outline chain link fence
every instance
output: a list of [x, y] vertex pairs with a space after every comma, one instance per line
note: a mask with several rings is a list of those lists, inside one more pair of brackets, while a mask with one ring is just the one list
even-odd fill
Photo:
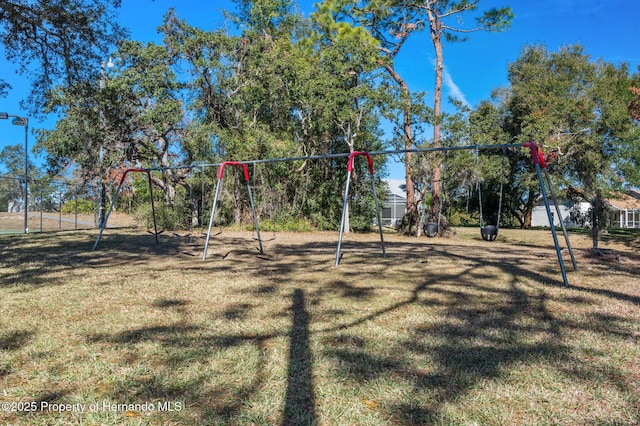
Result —
[[[44, 232], [49, 231], [90, 229], [98, 227], [97, 207], [98, 201], [98, 193], [97, 188], [90, 184], [81, 184], [61, 178], [45, 179], [29, 179], [27, 212], [25, 216], [25, 187], [24, 176], [20, 177], [5, 175], [0, 177], [0, 233]], [[119, 226], [126, 226], [130, 223], [123, 223]], [[118, 223], [118, 217], [112, 218]], [[110, 226], [117, 226], [111, 221]]]

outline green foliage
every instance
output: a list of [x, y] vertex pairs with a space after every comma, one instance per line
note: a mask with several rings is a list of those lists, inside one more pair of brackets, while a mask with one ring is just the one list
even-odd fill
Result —
[[[325, 37], [314, 31], [311, 22], [293, 12], [288, 1], [264, 1], [255, 2], [239, 1], [237, 15], [228, 14], [230, 21], [238, 30], [233, 36], [223, 31], [204, 32], [190, 26], [170, 13], [163, 27], [169, 52], [195, 77], [187, 84], [193, 94], [189, 104], [198, 120], [197, 127], [207, 130], [198, 132], [197, 143], [208, 143], [219, 158], [226, 160], [239, 160], [324, 154], [357, 150], [374, 150], [382, 147], [377, 108], [381, 96], [375, 71], [378, 67], [376, 47], [344, 34], [340, 37]], [[346, 159], [261, 166], [253, 170], [252, 183], [256, 190], [256, 205], [262, 217], [265, 213], [275, 222], [296, 222], [301, 218], [318, 226], [336, 229], [339, 222], [341, 201], [339, 190], [346, 176]], [[229, 194], [223, 194], [216, 215], [219, 223], [232, 223], [240, 220], [251, 221], [246, 212], [248, 207], [241, 182], [234, 181]], [[356, 217], [363, 213], [357, 208]], [[231, 185], [226, 180], [225, 189]]]
[[[128, 31], [118, 25], [115, 16], [115, 10], [120, 7], [120, 0], [2, 0], [0, 8], [0, 30], [5, 54], [8, 60], [18, 64], [20, 73], [28, 75], [28, 79], [32, 84], [32, 91], [25, 104], [34, 115], [41, 115], [44, 107], [50, 99], [53, 87], [59, 82], [70, 85], [82, 85], [91, 80], [97, 80], [98, 68], [101, 60], [108, 55], [118, 41], [128, 36]], [[0, 91], [6, 86], [0, 79]]]
[[[626, 108], [631, 96], [628, 90], [630, 78], [626, 65], [616, 66], [602, 61], [592, 62], [579, 45], [561, 49], [558, 53], [548, 53], [543, 47], [531, 47], [525, 50], [522, 59], [512, 66], [514, 94], [513, 104], [520, 112], [517, 122], [525, 135], [541, 142], [549, 149], [556, 149], [560, 152], [569, 154], [561, 158], [558, 171], [562, 170], [565, 178], [593, 188], [610, 186], [621, 177], [615, 161], [620, 159], [621, 148], [633, 146], [632, 135], [638, 131], [633, 127]], [[523, 102], [527, 102], [528, 108], [523, 108]]]
[[[563, 47], [557, 52], [549, 52], [542, 46], [526, 46], [519, 57], [508, 69], [510, 87], [494, 93], [493, 104], [483, 104], [470, 116], [475, 140], [481, 140], [486, 136], [494, 139], [528, 141], [536, 141], [548, 156], [548, 168], [561, 188], [568, 188], [568, 194], [576, 199], [590, 202], [594, 207], [590, 220], [595, 226], [593, 246], [597, 246], [597, 229], [606, 223], [602, 200], [626, 182], [637, 185], [638, 153], [640, 149], [640, 129], [634, 126], [627, 107], [633, 95], [629, 90], [634, 77], [630, 75], [627, 64], [616, 65], [599, 60], [593, 62], [580, 45]], [[531, 167], [531, 160], [528, 151], [510, 151], [508, 158], [510, 179], [503, 180], [507, 186], [505, 206], [510, 212], [521, 214], [520, 221], [525, 226], [538, 194], [539, 183]], [[478, 165], [488, 183], [494, 182], [500, 175], [499, 171], [486, 168], [489, 164], [480, 157]]]
[[[155, 203], [155, 218], [158, 231], [165, 230], [179, 230], [188, 229], [188, 223], [185, 223], [185, 212], [180, 209], [179, 206], [169, 206], [163, 203]], [[154, 225], [154, 217], [151, 203], [147, 203], [143, 204], [139, 204], [133, 212], [134, 218], [137, 224], [148, 229], [153, 229]]]
[[451, 226], [462, 226], [479, 225], [477, 218], [472, 217], [472, 215], [468, 213], [457, 211], [455, 211], [448, 216], [448, 221]]
[[84, 214], [93, 214], [95, 210], [95, 202], [90, 199], [77, 199], [66, 202], [62, 207], [62, 214], [71, 214], [75, 213]]
[[259, 226], [261, 231], [268, 232], [311, 232], [316, 230], [317, 228], [313, 226], [309, 220], [304, 218], [298, 218], [290, 217], [277, 222], [270, 219], [260, 221]]
[[3, 207], [0, 211], [7, 211], [9, 201], [19, 199], [23, 196], [24, 192], [24, 180], [6, 177], [7, 176], [3, 176], [0, 180], [0, 195], [2, 202]]
[[[478, 1], [432, 1], [424, 2], [389, 0], [380, 0], [363, 2], [352, 0], [326, 0], [319, 4], [313, 17], [327, 39], [356, 41], [379, 50], [377, 54], [372, 52], [368, 57], [384, 70], [389, 81], [382, 84], [384, 95], [389, 96], [381, 109], [384, 116], [394, 124], [393, 144], [401, 148], [412, 148], [429, 144], [435, 147], [442, 147], [441, 134], [442, 126], [447, 119], [441, 111], [442, 91], [443, 41], [463, 41], [469, 33], [477, 31], [501, 31], [508, 28], [513, 17], [510, 8], [492, 8], [477, 14]], [[430, 30], [427, 38], [433, 45], [436, 55], [436, 79], [433, 109], [425, 107], [424, 94], [412, 93], [404, 78], [394, 66], [394, 60], [410, 37], [426, 29]], [[430, 162], [421, 158], [413, 159], [409, 152], [406, 156], [407, 202], [409, 233], [418, 220], [418, 200], [414, 200], [414, 181], [423, 200], [427, 189], [426, 178], [435, 183], [429, 188], [435, 199], [440, 198], [440, 163], [431, 161], [431, 169], [426, 169], [425, 165]], [[420, 137], [427, 123], [433, 131], [433, 139], [425, 141]], [[459, 19], [464, 14], [470, 14], [475, 18], [475, 26], [467, 24], [474, 21]], [[431, 216], [440, 216], [439, 203], [432, 205]], [[459, 129], [451, 128], [455, 134]]]

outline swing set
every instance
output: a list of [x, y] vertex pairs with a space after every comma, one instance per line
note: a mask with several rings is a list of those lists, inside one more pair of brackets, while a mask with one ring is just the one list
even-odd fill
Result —
[[221, 164], [218, 171], [216, 188], [209, 224], [203, 252], [202, 261], [206, 260], [207, 252], [211, 233], [211, 229], [213, 224], [219, 195], [225, 166], [230, 166], [241, 167], [242, 169], [245, 180], [251, 207], [255, 232], [257, 233], [257, 240], [259, 243], [259, 250], [260, 254], [264, 254], [259, 228], [255, 206], [250, 184], [250, 180], [248, 170], [245, 163], [227, 161]]
[[[503, 193], [504, 182], [501, 179], [500, 185], [497, 217], [495, 225], [485, 225], [484, 220], [483, 210], [482, 187], [481, 182], [477, 181], [477, 188], [478, 192], [480, 229], [482, 239], [486, 241], [495, 241], [498, 235], [501, 217]], [[476, 151], [475, 161], [477, 166], [478, 160], [478, 152]], [[503, 159], [506, 155], [506, 148], [503, 148]], [[503, 161], [503, 167], [504, 165], [504, 159]]]
[[142, 173], [147, 175], [149, 187], [153, 219], [155, 242], [157, 246], [159, 244], [158, 237], [157, 224], [154, 201], [153, 194], [153, 188], [151, 176], [151, 169], [130, 168], [132, 169], [126, 169], [123, 174], [117, 187], [116, 191], [104, 220], [100, 225], [99, 233], [92, 250], [95, 251], [97, 247], [108, 221], [110, 215], [116, 202], [121, 189], [126, 178], [129, 173]]
[[[561, 227], [572, 262], [574, 271], [578, 270], [561, 212], [551, 182], [542, 151], [534, 141], [521, 144], [482, 145], [410, 149], [389, 151], [377, 151], [369, 152], [359, 151], [348, 153], [243, 161], [239, 162], [231, 161], [208, 165], [201, 165], [197, 167], [219, 166], [217, 183], [202, 260], [206, 260], [207, 252], [224, 170], [227, 165], [242, 168], [253, 216], [254, 227], [259, 245], [260, 254], [264, 253], [261, 239], [255, 205], [251, 189], [249, 173], [247, 168], [247, 164], [269, 163], [290, 161], [348, 157], [347, 174], [341, 223], [335, 261], [335, 267], [339, 266], [341, 255], [341, 249], [348, 204], [348, 196], [353, 164], [355, 157], [365, 157], [368, 163], [375, 203], [383, 257], [386, 257], [382, 227], [380, 208], [376, 190], [372, 156], [381, 155], [443, 151], [492, 149], [501, 148], [529, 148], [550, 223], [554, 223], [547, 192], [547, 188], [554, 201], [557, 216], [560, 220]], [[124, 180], [129, 173], [138, 172], [147, 174], [150, 192], [152, 195], [152, 183], [150, 171], [155, 169], [127, 169], [123, 174], [104, 221], [100, 225], [100, 231], [93, 247], [94, 252], [97, 247]], [[501, 212], [503, 186], [501, 182], [500, 191], [500, 200], [496, 225], [485, 225], [482, 210], [482, 197], [479, 190], [481, 236], [488, 241], [494, 241], [498, 234]], [[569, 286], [564, 262], [555, 227], [550, 226], [558, 261], [565, 286]], [[156, 244], [158, 244], [158, 235], [152, 196], [151, 195], [152, 209], [154, 217], [154, 232]]]

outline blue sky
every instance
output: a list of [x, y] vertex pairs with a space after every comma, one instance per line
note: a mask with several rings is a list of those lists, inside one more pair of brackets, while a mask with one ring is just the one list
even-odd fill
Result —
[[[633, 0], [480, 0], [480, 9], [510, 5], [515, 15], [511, 29], [502, 33], [472, 33], [467, 42], [444, 45], [445, 72], [445, 96], [453, 96], [472, 106], [489, 97], [492, 90], [507, 84], [507, 65], [518, 58], [523, 46], [530, 44], [544, 44], [548, 50], [555, 51], [565, 45], [580, 43], [594, 59], [600, 58], [615, 63], [627, 62], [634, 73], [640, 63], [640, 50], [637, 45], [640, 38], [640, 2]], [[156, 29], [161, 23], [163, 15], [173, 6], [178, 15], [192, 25], [211, 30], [222, 24], [221, 9], [232, 9], [232, 1], [178, 0], [123, 0], [120, 15], [121, 23], [130, 29], [132, 38], [141, 41], [158, 41]], [[427, 91], [429, 98], [433, 92], [433, 50], [426, 32], [415, 35], [405, 47], [397, 65], [413, 91]], [[15, 73], [15, 67], [2, 57], [0, 64], [0, 75], [14, 87], [8, 97], [0, 100], [0, 111], [22, 115], [18, 103], [27, 96], [29, 88], [22, 84], [20, 76]], [[11, 125], [10, 121], [0, 121], [0, 148], [24, 142], [24, 128]], [[393, 164], [389, 168], [390, 178], [400, 178], [404, 176], [401, 165]], [[303, 12], [309, 14], [313, 9], [314, 1], [302, 0], [297, 2]], [[40, 122], [34, 119], [30, 123], [30, 128], [50, 128], [54, 124], [50, 121]], [[30, 134], [30, 147], [35, 142]]]

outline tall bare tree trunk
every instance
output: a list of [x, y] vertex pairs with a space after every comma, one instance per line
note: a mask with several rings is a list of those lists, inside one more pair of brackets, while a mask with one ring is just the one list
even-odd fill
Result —
[[[435, 78], [434, 101], [434, 111], [433, 136], [432, 146], [435, 148], [441, 148], [441, 125], [440, 121], [441, 115], [442, 91], [443, 81], [443, 69], [442, 26], [437, 15], [430, 6], [427, 10], [429, 19], [430, 33], [435, 52]], [[430, 220], [437, 221], [440, 214], [441, 202], [441, 173], [440, 162], [438, 161], [433, 165], [431, 199]]]
[[[393, 69], [391, 65], [386, 65], [385, 68], [400, 87], [404, 99], [403, 118], [403, 128], [405, 143], [405, 149], [409, 150], [414, 148], [414, 140], [412, 130], [411, 100], [408, 85], [397, 72]], [[407, 211], [406, 216], [409, 222], [405, 232], [411, 234], [413, 227], [417, 225], [419, 221], [419, 217], [415, 195], [415, 189], [411, 169], [412, 157], [412, 153], [406, 151], [405, 156], [405, 169], [406, 191], [406, 207]], [[416, 228], [419, 236], [420, 230]]]

